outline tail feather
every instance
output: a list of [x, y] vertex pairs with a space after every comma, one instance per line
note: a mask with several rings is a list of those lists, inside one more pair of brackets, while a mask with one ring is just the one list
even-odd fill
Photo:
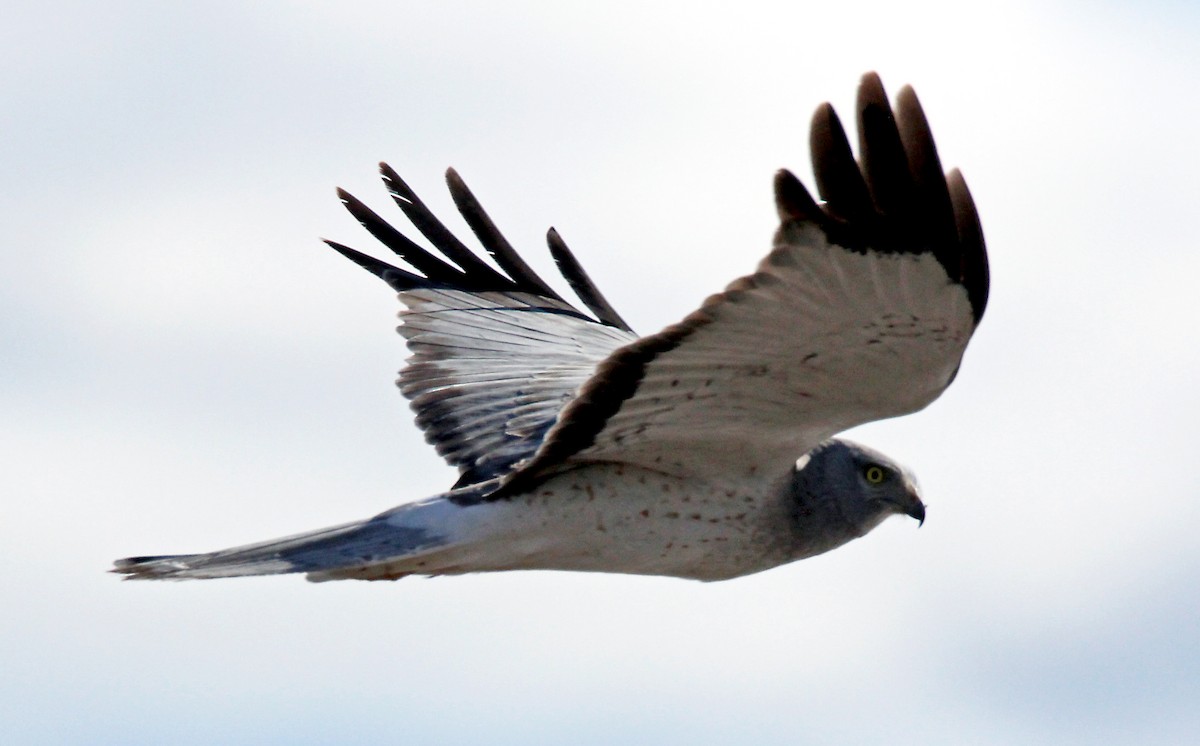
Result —
[[111, 572], [127, 575], [126, 579], [199, 579], [295, 573], [315, 573], [372, 564], [388, 559], [414, 554], [444, 545], [446, 538], [426, 528], [398, 525], [385, 514], [378, 517], [283, 538], [209, 553], [134, 557], [117, 560]]

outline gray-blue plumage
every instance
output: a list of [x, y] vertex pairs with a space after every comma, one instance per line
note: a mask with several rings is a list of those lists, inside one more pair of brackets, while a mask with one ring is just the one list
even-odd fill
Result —
[[925, 519], [914, 477], [896, 463], [867, 447], [830, 437], [855, 424], [916, 411], [931, 402], [953, 379], [988, 298], [987, 258], [974, 205], [958, 171], [943, 174], [925, 118], [911, 89], [902, 90], [894, 113], [876, 75], [864, 76], [858, 102], [860, 163], [855, 161], [839, 121], [827, 104], [813, 118], [811, 145], [820, 203], [787, 171], [776, 177], [776, 200], [781, 222], [773, 249], [755, 272], [734, 282], [679, 323], [640, 339], [608, 303], [553, 229], [548, 238], [556, 264], [591, 315], [568, 303], [523, 262], [453, 170], [447, 179], [459, 211], [500, 269], [483, 262], [440, 223], [392, 169], [381, 167], [394, 200], [441, 257], [406, 238], [358, 200], [340, 191], [350, 213], [415, 271], [401, 269], [339, 244], [329, 244], [389, 284], [405, 306], [400, 330], [413, 354], [398, 381], [428, 439], [461, 474], [453, 490], [355, 523], [220, 552], [118, 559], [115, 570], [132, 578], [178, 579], [305, 572], [311, 580], [370, 579], [524, 569], [618, 572], [716, 580], [745, 575], [833, 549], [868, 532], [893, 513]]

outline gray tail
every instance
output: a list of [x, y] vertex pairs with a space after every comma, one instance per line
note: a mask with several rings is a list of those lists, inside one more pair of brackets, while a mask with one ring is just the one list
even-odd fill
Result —
[[445, 540], [424, 528], [399, 526], [389, 521], [387, 514], [375, 518], [274, 540], [210, 553], [135, 557], [116, 560], [112, 572], [127, 575], [126, 579], [205, 579], [244, 576], [320, 572], [355, 567], [413, 554], [442, 545]]
[[475, 484], [417, 502], [402, 505], [369, 519], [264, 542], [207, 553], [132, 557], [116, 560], [112, 572], [126, 575], [126, 579], [201, 579], [297, 573], [308, 573], [311, 580], [328, 580], [345, 578], [392, 579], [406, 574], [363, 571], [369, 566], [422, 554], [447, 546], [458, 513], [464, 504], [471, 504], [497, 486], [499, 479]]

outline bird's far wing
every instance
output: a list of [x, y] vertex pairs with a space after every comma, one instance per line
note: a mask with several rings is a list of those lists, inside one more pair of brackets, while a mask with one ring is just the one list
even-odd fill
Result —
[[954, 378], [966, 346], [983, 313], [988, 293], [987, 259], [977, 213], [959, 172], [944, 175], [921, 106], [910, 88], [901, 91], [894, 114], [877, 75], [864, 76], [858, 95], [859, 163], [855, 160], [841, 125], [829, 104], [819, 107], [812, 124], [811, 145], [820, 206], [789, 172], [780, 172], [774, 185], [781, 222], [773, 249], [753, 274], [737, 280], [679, 323], [613, 352], [561, 413], [533, 458], [512, 474], [490, 500], [527, 488], [548, 474], [589, 460], [630, 463], [668, 472], [740, 481], [775, 477], [819, 442], [855, 424], [914, 412], [932, 402]]
[[550, 250], [561, 273], [594, 316], [587, 315], [559, 296], [515, 253], [453, 169], [447, 172], [447, 181], [457, 207], [503, 273], [490, 266], [458, 240], [430, 211], [389, 166], [381, 164], [383, 179], [397, 205], [442, 256], [437, 256], [408, 239], [354, 197], [339, 189], [341, 200], [362, 225], [417, 272], [401, 269], [332, 241], [326, 243], [394, 287], [404, 305], [400, 330], [412, 354], [397, 383], [410, 402], [427, 439], [446, 460], [460, 469], [459, 486], [477, 483], [508, 472], [516, 463], [531, 457], [566, 402], [595, 371], [595, 366], [615, 349], [637, 338], [597, 289], [553, 228], [548, 235]]

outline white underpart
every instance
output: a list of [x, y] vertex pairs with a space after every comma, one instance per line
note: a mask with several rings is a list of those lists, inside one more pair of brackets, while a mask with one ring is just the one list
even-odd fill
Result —
[[377, 579], [413, 574], [439, 575], [524, 569], [544, 569], [662, 575], [715, 581], [765, 570], [795, 558], [783, 489], [751, 493], [666, 476], [634, 467], [600, 465], [553, 477], [528, 496], [462, 508], [441, 499], [395, 509], [389, 520], [399, 527], [420, 527], [445, 536], [446, 545], [369, 566], [310, 573], [309, 580], [320, 581], [348, 578]]

